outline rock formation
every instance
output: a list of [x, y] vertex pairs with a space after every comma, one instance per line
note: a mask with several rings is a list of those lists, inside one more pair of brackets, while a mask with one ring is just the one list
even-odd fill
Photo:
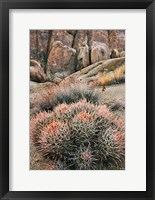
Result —
[[118, 51], [119, 56], [115, 57], [125, 57], [125, 30], [31, 30], [30, 33], [30, 55], [31, 59], [37, 60], [41, 65], [47, 77], [47, 80], [50, 81], [60, 82], [64, 78], [68, 76], [77, 71], [97, 62], [109, 59], [112, 50], [115, 49]]
[[50, 80], [52, 80], [52, 78], [56, 76], [59, 78], [64, 78], [71, 74], [75, 72], [75, 60], [76, 50], [65, 45], [61, 42], [59, 41], [55, 41], [52, 46], [52, 48], [48, 56], [48, 58], [46, 67], [47, 75]]
[[33, 81], [40, 83], [42, 83], [46, 81], [46, 76], [41, 66], [38, 62], [34, 60], [30, 60], [30, 80]]
[[91, 62], [92, 64], [100, 61], [109, 59], [110, 55], [110, 52], [108, 47], [105, 43], [93, 41], [91, 49]]

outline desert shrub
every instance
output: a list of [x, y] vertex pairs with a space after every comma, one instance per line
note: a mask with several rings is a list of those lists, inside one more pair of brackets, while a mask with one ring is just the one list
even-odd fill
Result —
[[53, 101], [54, 106], [57, 105], [62, 104], [60, 103], [65, 103], [69, 104], [74, 102], [74, 103], [82, 99], [86, 99], [88, 101], [92, 103], [98, 103], [99, 101], [99, 94], [98, 92], [94, 90], [90, 90], [86, 84], [81, 84], [75, 85], [77, 84], [73, 84], [66, 88], [61, 87], [58, 91], [54, 103]]
[[44, 112], [43, 115], [39, 114], [33, 119], [31, 119], [31, 133], [33, 136], [32, 138], [37, 148], [42, 154], [42, 155], [46, 156], [59, 166], [60, 169], [84, 170], [105, 169], [122, 169], [124, 166], [124, 157], [125, 150], [124, 139], [124, 121], [116, 117], [110, 112], [106, 106], [96, 105], [84, 99], [77, 102], [69, 104], [65, 103], [60, 104], [54, 108], [54, 110], [50, 113]]
[[68, 87], [61, 87], [56, 89], [52, 94], [47, 97], [49, 98], [44, 99], [40, 105], [42, 111], [45, 110], [53, 110], [55, 106], [59, 105], [60, 104], [65, 103], [69, 104], [77, 102], [82, 99], [86, 99], [87, 101], [92, 103], [97, 104], [100, 102], [100, 93], [97, 91], [89, 89], [89, 87], [85, 84], [72, 84]]
[[38, 91], [34, 91], [32, 96], [31, 94], [30, 103], [31, 113], [33, 116], [37, 113], [45, 111], [51, 111], [58, 105], [64, 103], [71, 104], [69, 103], [77, 102], [82, 99], [86, 99], [87, 101], [95, 104], [99, 104], [101, 97], [101, 93], [95, 90], [91, 90], [86, 84], [69, 84], [71, 85], [66, 87], [64, 86], [58, 87], [58, 86], [53, 84], [53, 87], [49, 87], [49, 89], [45, 88], [46, 89], [43, 88], [41, 93], [38, 93]]

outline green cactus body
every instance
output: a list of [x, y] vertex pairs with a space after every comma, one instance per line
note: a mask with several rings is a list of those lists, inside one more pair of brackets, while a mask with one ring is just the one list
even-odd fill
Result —
[[124, 168], [125, 150], [125, 146], [124, 125], [124, 121], [116, 118], [109, 110], [106, 106], [102, 105], [96, 105], [92, 103], [87, 101], [87, 99], [83, 99], [77, 102], [68, 104], [64, 103], [58, 105], [54, 109], [50, 114], [44, 113], [45, 117], [48, 116], [48, 120], [45, 120], [43, 116], [42, 125], [40, 131], [38, 129], [38, 120], [35, 126], [33, 122], [33, 132], [37, 148], [45, 156], [47, 156], [51, 159], [56, 162], [60, 169], [85, 170], [95, 170], [120, 169]]

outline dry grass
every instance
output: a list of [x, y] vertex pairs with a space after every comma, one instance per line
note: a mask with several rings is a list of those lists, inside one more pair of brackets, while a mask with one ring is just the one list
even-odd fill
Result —
[[115, 70], [113, 71], [111, 71], [107, 73], [103, 73], [103, 76], [99, 79], [100, 85], [101, 85], [105, 86], [111, 84], [113, 82], [117, 81], [121, 81], [125, 73], [125, 65], [123, 65], [121, 66]]
[[122, 76], [125, 72], [125, 65], [122, 65], [122, 66], [115, 70], [114, 72], [114, 76], [116, 80], [120, 80]]

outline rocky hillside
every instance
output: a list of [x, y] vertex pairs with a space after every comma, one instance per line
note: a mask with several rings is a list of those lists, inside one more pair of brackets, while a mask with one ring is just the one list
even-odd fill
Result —
[[[30, 30], [30, 56], [31, 60], [32, 60], [30, 64], [31, 80], [38, 82], [43, 82], [47, 81], [60, 82], [64, 78], [75, 72], [80, 70], [83, 68], [92, 64], [112, 58], [124, 57], [125, 45], [125, 30]], [[39, 62], [37, 63], [32, 61], [34, 60]]]

